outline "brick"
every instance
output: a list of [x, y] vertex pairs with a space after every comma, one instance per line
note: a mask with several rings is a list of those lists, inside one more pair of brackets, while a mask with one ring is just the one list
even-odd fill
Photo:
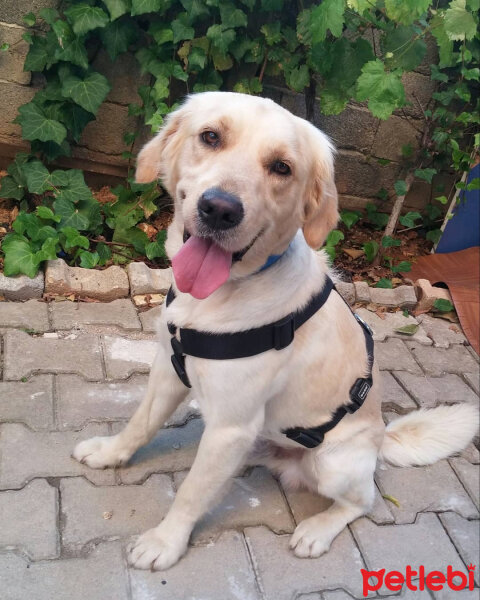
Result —
[[79, 558], [41, 561], [28, 564], [23, 557], [12, 554], [0, 554], [0, 573], [2, 573], [2, 600], [13, 600], [26, 599], [39, 600], [66, 599], [70, 600], [103, 599], [127, 600], [127, 578], [123, 564], [121, 544], [117, 543], [103, 543], [94, 548], [87, 558]]
[[95, 486], [81, 478], [69, 478], [61, 480], [60, 489], [62, 501], [62, 512], [65, 522], [62, 532], [62, 545], [67, 553], [78, 553], [89, 542], [99, 538], [106, 540], [139, 534], [159, 524], [166, 514], [172, 502], [174, 495], [171, 479], [166, 475], [152, 475], [142, 486]]
[[[402, 340], [392, 338], [384, 342], [375, 344], [375, 356], [380, 370], [399, 371], [405, 371], [420, 374], [421, 370], [410, 353]], [[427, 348], [429, 352], [431, 348]], [[417, 344], [420, 347], [424, 347]]]
[[[21, 129], [19, 125], [12, 122], [17, 116], [19, 106], [31, 101], [37, 90], [32, 87], [28, 87], [11, 82], [0, 81], [0, 96], [2, 99], [2, 118], [0, 122], [0, 135], [9, 136], [9, 142], [14, 143], [21, 140]], [[29, 7], [23, 14], [31, 11]], [[28, 279], [25, 275], [23, 281]], [[4, 6], [2, 2], [2, 11]]]
[[463, 485], [478, 508], [480, 508], [480, 476], [478, 466], [472, 464], [463, 458], [454, 458], [449, 461]]
[[396, 377], [422, 408], [430, 408], [442, 404], [451, 404], [467, 402], [478, 403], [478, 398], [472, 390], [464, 383], [460, 377], [454, 374], [447, 374], [440, 377], [431, 377], [404, 372], [397, 372]]
[[0, 296], [3, 296], [6, 300], [19, 301], [28, 300], [34, 298], [41, 298], [44, 290], [44, 276], [43, 271], [39, 271], [34, 278], [30, 278], [25, 275], [19, 275], [12, 277], [7, 277], [0, 273]]
[[265, 600], [291, 600], [299, 594], [309, 592], [313, 589], [327, 590], [342, 587], [354, 596], [361, 597], [362, 591], [362, 583], [360, 569], [364, 568], [363, 561], [348, 529], [344, 530], [333, 542], [329, 552], [316, 559], [298, 559], [288, 547], [290, 535], [277, 536], [264, 527], [246, 529], [245, 533], [259, 583], [264, 595]]
[[451, 510], [467, 518], [476, 518], [479, 514], [469, 497], [455, 475], [447, 461], [441, 461], [430, 466], [424, 467], [397, 468], [391, 467], [377, 471], [376, 480], [381, 492], [392, 496], [398, 500], [400, 507], [392, 503], [390, 509], [395, 518], [395, 522], [401, 524], [413, 523], [418, 513], [429, 511], [441, 512]]
[[149, 78], [148, 74], [141, 74], [140, 66], [132, 54], [127, 52], [122, 54], [117, 60], [112, 61], [107, 53], [104, 49], [100, 49], [95, 58], [92, 64], [93, 68], [107, 77], [112, 87], [107, 97], [106, 101], [126, 105], [133, 103], [141, 104], [141, 100], [137, 91], [140, 86], [149, 84]]
[[59, 5], [59, 0], [18, 0], [17, 2], [5, 4], [2, 8], [2, 20], [8, 23], [16, 23], [19, 25], [24, 25], [23, 18], [24, 15], [31, 11], [37, 14], [43, 7], [50, 7], [57, 8]]
[[41, 337], [36, 338], [18, 330], [8, 330], [4, 337], [4, 379], [9, 380], [17, 380], [35, 373], [77, 373], [89, 380], [97, 380], [103, 378], [100, 343], [97, 337], [87, 334], [80, 334], [74, 339], [49, 339]]
[[137, 308], [151, 307], [155, 307], [163, 304], [166, 296], [163, 294], [146, 294], [142, 295], [133, 295], [132, 300], [134, 304]]
[[[215, 542], [203, 547], [190, 548], [180, 562], [164, 572], [153, 572], [130, 569], [129, 573], [133, 600], [254, 600], [260, 600], [260, 595], [256, 587], [254, 574], [251, 568], [243, 537], [240, 532], [226, 532]], [[109, 595], [104, 598], [114, 598]]]
[[26, 382], [0, 382], [0, 422], [20, 422], [35, 430], [52, 428], [54, 424], [53, 407], [53, 375], [39, 375]]
[[118, 299], [105, 303], [95, 303], [73, 302], [66, 301], [62, 302], [56, 302], [52, 304], [52, 318], [53, 328], [57, 330], [77, 328], [84, 325], [113, 325], [125, 330], [139, 330], [141, 325], [135, 309], [131, 301], [127, 299]]
[[31, 76], [29, 72], [23, 71], [23, 66], [29, 47], [27, 43], [22, 39], [22, 35], [28, 31], [22, 27], [15, 26], [10, 24], [0, 23], [0, 39], [2, 39], [2, 43], [7, 43], [11, 46], [0, 54], [0, 77], [1, 79], [25, 85], [30, 83]]
[[354, 305], [356, 297], [355, 296], [355, 287], [353, 283], [341, 282], [336, 283], [336, 288], [349, 305]]
[[314, 124], [331, 137], [336, 147], [339, 148], [369, 152], [372, 146], [379, 121], [369, 111], [359, 107], [348, 105], [340, 115], [325, 116], [317, 111]]
[[403, 158], [401, 150], [403, 146], [410, 144], [414, 150], [418, 148], [418, 140], [419, 134], [416, 128], [422, 128], [422, 122], [413, 124], [408, 120], [392, 115], [387, 121], [381, 121], [376, 133], [372, 149], [372, 155], [376, 157], [390, 160], [400, 162]]
[[[104, 102], [99, 108], [96, 119], [87, 124], [82, 134], [79, 145], [86, 147], [91, 150], [111, 155], [120, 155], [121, 153], [130, 149], [125, 143], [123, 136], [126, 131], [135, 131], [138, 126], [138, 118], [128, 115], [128, 107], [108, 102]], [[133, 86], [138, 89], [136, 82]]]
[[447, 348], [452, 344], [463, 344], [467, 342], [459, 324], [453, 324], [450, 322], [440, 318], [436, 318], [426, 314], [418, 316], [418, 321], [422, 324], [422, 328], [426, 331], [427, 335], [432, 339], [435, 347]]
[[398, 174], [398, 165], [392, 162], [388, 165], [380, 165], [374, 158], [368, 159], [361, 153], [348, 150], [340, 150], [336, 159], [336, 185], [339, 193], [353, 196], [373, 198], [382, 187], [388, 190], [392, 190]]
[[158, 329], [162, 306], [157, 306], [146, 311], [141, 313], [140, 312], [139, 317], [142, 325], [142, 329], [146, 332], [151, 333], [156, 333]]
[[79, 432], [32, 432], [22, 425], [18, 424], [5, 424], [0, 427], [0, 489], [18, 489], [34, 478], [45, 477], [69, 477], [82, 475], [94, 483], [107, 485], [114, 483], [114, 474], [112, 468], [102, 471], [90, 469], [71, 458], [71, 453], [77, 443], [93, 436], [102, 435], [108, 435], [107, 425], [91, 425]]
[[45, 276], [45, 292], [54, 295], [65, 295], [76, 294], [83, 297], [94, 298], [103, 301], [110, 301], [128, 296], [129, 292], [128, 275], [120, 266], [112, 266], [102, 271], [77, 267], [70, 267], [61, 259], [47, 261]]
[[117, 379], [124, 379], [136, 372], [145, 373], [149, 372], [158, 348], [158, 342], [151, 340], [134, 340], [126, 338], [114, 336], [105, 336], [104, 340], [105, 350], [105, 360], [107, 375], [108, 378]]
[[[465, 568], [449, 538], [435, 514], [431, 513], [417, 515], [416, 523], [407, 525], [388, 525], [378, 526], [367, 519], [359, 519], [350, 526], [369, 570], [377, 570], [384, 569], [388, 572], [395, 570], [405, 574], [407, 565], [418, 571], [417, 567], [423, 564], [426, 573], [436, 569], [446, 574], [447, 565], [451, 565], [454, 570], [461, 570], [465, 573]], [[389, 593], [384, 584], [379, 591], [381, 595]]]
[[445, 373], [454, 373], [461, 374], [464, 372], [478, 372], [478, 365], [464, 346], [455, 345], [448, 349], [438, 348], [431, 348], [420, 345], [414, 342], [406, 342], [407, 346], [428, 375], [439, 376]]
[[464, 373], [463, 375], [468, 382], [475, 391], [476, 391], [477, 395], [480, 394], [480, 375], [477, 370], [477, 373]]
[[6, 491], [0, 492], [0, 547], [6, 547], [24, 551], [32, 560], [38, 560], [58, 557], [60, 552], [57, 528], [58, 498], [58, 491], [43, 480], [36, 479], [19, 491]]
[[162, 429], [150, 443], [137, 451], [127, 466], [117, 470], [122, 483], [129, 484], [141, 483], [153, 473], [160, 473], [180, 471], [190, 468], [195, 457], [199, 440], [203, 431], [203, 422], [199, 419], [193, 419], [183, 427]]
[[172, 283], [172, 272], [171, 268], [165, 269], [150, 269], [145, 263], [139, 262], [131, 262], [127, 267], [131, 291], [131, 295], [148, 294], [166, 294]]
[[414, 289], [412, 286], [403, 285], [394, 289], [378, 288], [370, 288], [371, 302], [381, 306], [394, 307], [398, 307], [408, 309], [412, 309], [416, 306], [417, 301]]
[[417, 408], [417, 404], [398, 383], [392, 375], [387, 371], [380, 371], [381, 383], [382, 405], [382, 410], [392, 410], [399, 414], [405, 414]]
[[49, 327], [48, 314], [48, 308], [46, 302], [40, 302], [37, 300], [33, 299], [26, 302], [0, 302], [0, 328], [9, 327], [23, 328], [37, 332], [43, 332], [48, 331]]
[[[394, 337], [394, 338], [414, 340], [422, 344], [431, 345], [432, 343], [431, 339], [427, 337], [426, 333], [418, 323], [416, 319], [411, 316], [405, 317], [400, 311], [393, 313], [383, 313], [384, 318], [380, 318], [376, 313], [363, 308], [358, 308], [356, 311], [361, 318], [372, 328], [375, 341], [383, 341], [388, 338]], [[416, 325], [419, 329], [412, 335], [403, 334], [395, 330], [399, 328], [412, 325]], [[372, 302], [374, 302], [373, 289], [372, 287]]]
[[466, 565], [471, 564], [477, 565], [475, 572], [475, 580], [478, 587], [480, 584], [480, 573], [478, 569], [480, 562], [480, 525], [479, 521], [470, 521], [463, 518], [457, 514], [449, 512], [440, 515], [440, 519], [460, 554], [463, 560]]
[[[227, 494], [221, 499], [220, 503], [213, 507], [194, 529], [192, 540], [194, 544], [203, 543], [217, 539], [223, 530], [236, 529], [260, 525], [264, 525], [276, 533], [293, 532], [294, 524], [283, 496], [276, 481], [266, 469], [256, 468], [248, 476], [235, 478]], [[187, 472], [174, 474], [175, 485], [178, 489], [185, 479]]]
[[[402, 77], [402, 81], [405, 89], [407, 103], [403, 110], [409, 115], [420, 119], [424, 118], [423, 110], [425, 110], [432, 97], [432, 95], [438, 85], [429, 77], [416, 72], [405, 72]], [[433, 64], [438, 64], [438, 58], [436, 58], [427, 65]]]
[[364, 302], [369, 303], [371, 299], [370, 294], [370, 288], [366, 282], [360, 281], [356, 281], [358, 282], [354, 282], [356, 297], [356, 302]]

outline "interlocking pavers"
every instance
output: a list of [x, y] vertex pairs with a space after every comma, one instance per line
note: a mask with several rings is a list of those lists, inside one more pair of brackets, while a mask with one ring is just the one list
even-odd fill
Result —
[[160, 317], [162, 306], [156, 306], [146, 311], [139, 313], [139, 317], [144, 331], [150, 333], [156, 333], [158, 330]]
[[[203, 431], [203, 422], [199, 419], [192, 419], [185, 426], [162, 429], [148, 445], [138, 450], [127, 465], [117, 470], [123, 484], [142, 483], [150, 474], [180, 471], [190, 468], [195, 457], [199, 440]], [[115, 424], [115, 431], [121, 430], [120, 424]]]
[[22, 328], [38, 332], [44, 332], [49, 330], [48, 309], [47, 303], [33, 299], [26, 302], [0, 302], [0, 328]]
[[450, 459], [450, 463], [470, 496], [478, 508], [480, 508], [480, 473], [477, 465], [472, 464], [463, 458], [455, 458]]
[[150, 269], [145, 263], [139, 262], [130, 262], [127, 269], [130, 285], [131, 295], [159, 293], [166, 294], [172, 283], [172, 268], [162, 269]]
[[450, 537], [457, 549], [466, 565], [473, 564], [477, 566], [475, 570], [475, 582], [480, 586], [480, 522], [477, 520], [467, 520], [455, 513], [451, 512], [445, 512], [439, 516]]
[[[394, 338], [392, 338], [383, 342], [375, 344], [375, 356], [380, 370], [399, 371], [406, 371], [414, 373], [421, 373], [421, 369], [410, 353], [402, 340]], [[429, 351], [430, 347], [424, 347]]]
[[40, 561], [29, 564], [25, 559], [12, 553], [0, 554], [0, 580], [2, 585], [1, 594], [2, 600], [83, 600], [87, 599], [104, 600], [129, 600], [127, 576], [123, 565], [122, 550], [118, 542], [100, 544], [85, 558], [80, 558]]
[[[265, 525], [277, 533], [293, 532], [294, 524], [289, 512], [287, 505], [277, 483], [269, 472], [260, 468], [256, 468], [246, 477], [239, 477], [234, 479], [227, 494], [218, 500], [216, 504], [201, 521], [194, 530], [192, 539], [194, 543], [201, 543], [218, 537], [222, 531], [229, 529], [237, 529], [249, 526]], [[177, 489], [185, 479], [187, 472], [176, 473], [174, 478]]]
[[53, 407], [53, 375], [39, 375], [31, 378], [25, 382], [0, 382], [0, 422], [21, 422], [33, 429], [52, 429], [54, 424]]
[[[371, 521], [365, 518], [357, 520], [350, 526], [369, 570], [377, 571], [384, 568], [387, 572], [395, 570], [405, 574], [407, 565], [418, 572], [417, 566], [423, 565], [427, 573], [433, 570], [438, 570], [446, 573], [447, 566], [451, 565], [454, 570], [466, 570], [454, 547], [436, 515], [432, 513], [419, 514], [415, 523], [406, 525], [389, 525], [377, 526]], [[389, 592], [384, 584], [379, 591], [380, 595]]]
[[216, 541], [202, 547], [189, 548], [187, 553], [181, 561], [165, 572], [153, 572], [130, 569], [129, 573], [133, 600], [260, 600], [261, 596], [256, 584], [254, 574], [249, 561], [244, 539], [241, 533], [231, 531], [225, 533]]
[[31, 480], [38, 477], [58, 477], [83, 475], [93, 483], [104, 484], [112, 484], [114, 480], [114, 474], [112, 469], [102, 470], [94, 470], [82, 465], [71, 457], [74, 446], [79, 442], [93, 436], [109, 434], [107, 425], [93, 424], [78, 432], [34, 432], [20, 424], [5, 424], [0, 426], [0, 489], [18, 489]]
[[381, 383], [382, 405], [382, 410], [393, 410], [400, 414], [405, 414], [418, 408], [416, 403], [400, 385], [395, 379], [389, 371], [380, 371]]
[[19, 275], [12, 277], [8, 277], [0, 273], [0, 295], [9, 301], [16, 301], [27, 300], [33, 298], [41, 298], [44, 290], [44, 274], [41, 269], [34, 278], [31, 278], [26, 275]]
[[465, 373], [463, 374], [465, 378], [478, 395], [479, 393], [480, 395], [480, 375], [477, 371], [476, 373]]
[[435, 347], [447, 348], [452, 344], [464, 344], [466, 339], [461, 329], [460, 325], [455, 324], [440, 318], [435, 318], [428, 314], [419, 315], [418, 319], [422, 327], [433, 342]]
[[67, 301], [51, 303], [53, 329], [62, 330], [75, 328], [84, 325], [113, 325], [126, 330], [139, 330], [141, 326], [137, 313], [132, 303], [129, 299], [119, 299], [106, 303], [96, 303], [74, 302]]
[[[49, 485], [45, 480], [38, 479], [31, 482], [20, 491], [0, 491], [0, 548], [13, 548], [23, 551], [34, 560], [57, 558], [60, 553], [57, 526], [58, 500], [58, 491]], [[0, 569], [0, 583], [2, 579], [2, 573]]]
[[[476, 588], [471, 591], [467, 589], [466, 590], [456, 591], [455, 592], [454, 600], [479, 600], [479, 592], [478, 588]], [[432, 592], [434, 600], [452, 600], [452, 590], [447, 587], [445, 587], [442, 591]]]
[[[427, 346], [432, 344], [432, 340], [427, 336], [425, 331], [414, 317], [410, 316], [405, 317], [401, 311], [390, 313], [384, 312], [381, 319], [376, 313], [363, 308], [355, 310], [363, 320], [370, 326], [373, 331], [373, 336], [375, 341], [383, 341], [387, 338], [397, 338], [405, 340], [414, 340]], [[408, 326], [416, 326], [417, 329], [413, 335], [408, 335], [397, 331], [397, 329]]]
[[425, 408], [430, 408], [442, 404], [451, 404], [469, 402], [478, 404], [479, 398], [458, 375], [452, 374], [446, 374], [440, 377], [430, 377], [426, 375], [418, 375], [406, 372], [399, 372], [394, 375], [415, 399], [420, 407]]
[[390, 509], [395, 518], [395, 522], [401, 524], [414, 523], [417, 513], [428, 511], [445, 511], [452, 510], [467, 518], [478, 518], [478, 512], [468, 495], [453, 471], [447, 461], [441, 461], [431, 466], [423, 467], [398, 468], [392, 467], [377, 470], [376, 480], [382, 493], [390, 495], [397, 499], [400, 505], [399, 507], [392, 503]]
[[427, 375], [439, 376], [448, 373], [454, 373], [461, 374], [465, 372], [474, 373], [478, 373], [478, 365], [469, 352], [466, 347], [457, 344], [448, 349], [442, 348], [435, 348], [423, 346], [415, 342], [405, 342]]
[[65, 523], [62, 532], [62, 545], [68, 553], [78, 551], [90, 541], [98, 538], [111, 539], [139, 534], [159, 524], [165, 515], [174, 497], [172, 482], [168, 475], [152, 475], [142, 486], [95, 486], [82, 478], [66, 478], [61, 481], [60, 488], [62, 503], [62, 512]]
[[153, 340], [133, 340], [128, 338], [116, 336], [105, 336], [104, 340], [107, 377], [113, 379], [124, 379], [137, 372], [144, 373], [149, 372], [158, 348], [158, 343]]
[[292, 600], [296, 595], [314, 590], [324, 590], [342, 588], [356, 596], [361, 598], [362, 588], [361, 570], [364, 566], [360, 553], [348, 529], [346, 529], [334, 540], [328, 553], [316, 559], [298, 559], [289, 548], [289, 535], [277, 536], [265, 527], [246, 528], [245, 533], [260, 586], [263, 591], [265, 600]]
[[98, 380], [103, 378], [100, 343], [98, 337], [87, 334], [76, 334], [74, 338], [66, 339], [53, 339], [41, 337], [34, 337], [24, 332], [16, 330], [8, 330], [4, 337], [4, 380], [18, 380], [36, 373], [76, 373], [88, 380]]

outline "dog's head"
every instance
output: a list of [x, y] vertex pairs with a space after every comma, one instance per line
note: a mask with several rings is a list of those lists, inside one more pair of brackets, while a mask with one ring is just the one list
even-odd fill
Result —
[[175, 216], [168, 235], [167, 250], [171, 257], [178, 288], [200, 298], [208, 296], [230, 277], [241, 277], [259, 270], [269, 255], [282, 253], [301, 226], [308, 245], [318, 249], [338, 220], [336, 188], [334, 182], [333, 149], [327, 137], [310, 123], [293, 115], [269, 99], [227, 92], [207, 92], [191, 96], [181, 108], [169, 115], [159, 134], [144, 147], [138, 157], [136, 177], [138, 182], [150, 182], [160, 177], [175, 202]]

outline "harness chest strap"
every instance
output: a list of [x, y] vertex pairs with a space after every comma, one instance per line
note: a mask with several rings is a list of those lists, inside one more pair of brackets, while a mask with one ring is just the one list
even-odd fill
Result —
[[[171, 358], [173, 366], [179, 378], [187, 387], [191, 387], [185, 367], [185, 355], [214, 360], [227, 360], [252, 356], [274, 349], [282, 350], [292, 343], [296, 330], [300, 327], [320, 309], [328, 298], [332, 289], [338, 292], [331, 280], [327, 275], [323, 289], [313, 296], [309, 302], [303, 309], [290, 314], [276, 322], [242, 332], [213, 334], [186, 328], [179, 328], [180, 341], [176, 336], [177, 328], [172, 322], [167, 325], [172, 336], [171, 343], [173, 351]], [[325, 434], [336, 426], [345, 415], [354, 412], [360, 408], [365, 400], [372, 385], [373, 347], [372, 332], [366, 323], [356, 314], [352, 312], [364, 331], [368, 360], [368, 377], [357, 379], [350, 390], [350, 403], [338, 408], [327, 423], [315, 428], [296, 427], [282, 431], [287, 437], [308, 448], [313, 448], [322, 443]], [[166, 300], [166, 307], [175, 299], [175, 291], [170, 287]]]

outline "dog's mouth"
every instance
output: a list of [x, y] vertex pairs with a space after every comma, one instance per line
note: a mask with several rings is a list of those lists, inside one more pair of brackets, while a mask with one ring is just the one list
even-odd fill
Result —
[[205, 299], [228, 280], [232, 264], [241, 260], [263, 233], [263, 228], [246, 247], [239, 251], [233, 253], [226, 250], [210, 238], [193, 236], [185, 228], [183, 236], [184, 245], [172, 259], [172, 268], [177, 287], [181, 292], [188, 293], [198, 299]]

